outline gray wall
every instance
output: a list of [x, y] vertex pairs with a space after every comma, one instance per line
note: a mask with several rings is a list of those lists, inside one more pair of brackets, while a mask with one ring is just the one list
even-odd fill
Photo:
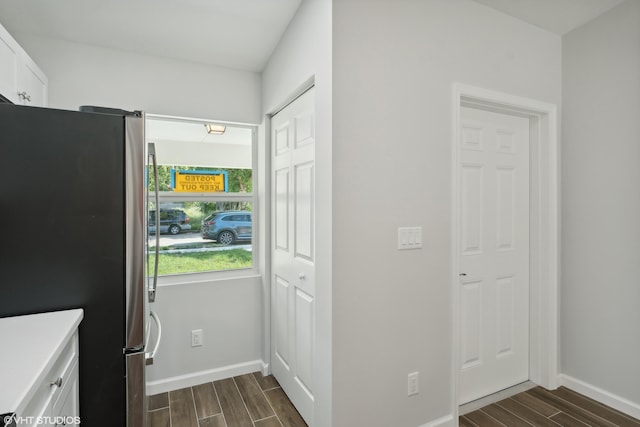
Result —
[[49, 107], [76, 110], [79, 105], [97, 105], [128, 109], [143, 110], [150, 113], [251, 123], [260, 123], [261, 86], [259, 73], [233, 70], [226, 68], [139, 54], [46, 38], [18, 32], [13, 35], [45, 73], [49, 81]]
[[[153, 394], [197, 384], [238, 374], [235, 365], [247, 364], [253, 367], [248, 370], [256, 370], [262, 363], [261, 342], [262, 324], [262, 280], [258, 277], [249, 277], [241, 279], [193, 282], [187, 275], [174, 285], [159, 285], [156, 302], [150, 305], [150, 309], [156, 312], [162, 321], [162, 339], [153, 365], [147, 368], [148, 393]], [[203, 329], [204, 345], [201, 347], [191, 347], [191, 330]], [[155, 334], [151, 337], [150, 342], [155, 343]]]
[[561, 366], [564, 374], [629, 400], [640, 406], [640, 169], [638, 165], [640, 160], [640, 1], [629, 0], [597, 19], [563, 37], [562, 225]]
[[[452, 83], [458, 82], [532, 98], [559, 105], [561, 97], [561, 38], [469, 0], [333, 0], [333, 234], [334, 426], [413, 427], [450, 415], [455, 404], [452, 397], [451, 288], [450, 280], [452, 211], [451, 204]], [[398, 226], [422, 226], [424, 247], [420, 250], [396, 251]], [[420, 371], [420, 395], [407, 398], [407, 373]]]

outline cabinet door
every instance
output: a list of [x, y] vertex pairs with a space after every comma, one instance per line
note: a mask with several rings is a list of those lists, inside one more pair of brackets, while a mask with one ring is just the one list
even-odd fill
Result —
[[44, 399], [36, 399], [30, 403], [32, 408], [24, 412], [23, 420], [18, 425], [21, 427], [25, 426], [28, 427], [53, 427], [53, 423], [51, 421], [51, 414], [52, 404], [55, 394], [55, 390], [51, 389]]
[[70, 371], [60, 393], [59, 397], [52, 407], [51, 416], [51, 420], [54, 426], [78, 426], [79, 417], [79, 385], [78, 364], [76, 359], [74, 366]]
[[23, 52], [20, 63], [20, 70], [18, 82], [18, 93], [23, 93], [21, 103], [32, 106], [47, 107], [47, 101], [48, 82], [46, 76], [29, 56]]
[[16, 103], [20, 103], [17, 90], [18, 84], [19, 60], [21, 48], [17, 43], [1, 25], [0, 27], [0, 94], [7, 98], [12, 102]]

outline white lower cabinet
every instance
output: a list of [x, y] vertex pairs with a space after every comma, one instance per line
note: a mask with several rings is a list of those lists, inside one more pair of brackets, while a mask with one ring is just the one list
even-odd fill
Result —
[[78, 362], [76, 360], [67, 380], [63, 385], [57, 401], [53, 403], [51, 415], [55, 426], [78, 426], [80, 421], [78, 417], [79, 413], [79, 389]]
[[79, 411], [79, 347], [78, 328], [83, 317], [83, 311], [79, 309], [4, 318], [0, 318], [0, 338], [14, 344], [14, 352], [2, 356], [6, 359], [0, 366], [0, 377], [13, 387], [0, 387], [0, 414], [4, 414], [2, 426], [7, 425], [11, 427], [60, 426], [79, 426], [81, 422]]
[[39, 384], [35, 395], [26, 406], [24, 411], [16, 415], [20, 418], [19, 426], [75, 426], [79, 424], [78, 361], [78, 337], [76, 331], [55, 363], [52, 369], [44, 376], [45, 380]]

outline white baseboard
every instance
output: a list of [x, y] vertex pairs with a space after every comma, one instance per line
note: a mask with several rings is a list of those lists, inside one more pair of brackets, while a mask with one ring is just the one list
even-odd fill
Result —
[[248, 362], [226, 366], [214, 369], [187, 374], [154, 381], [147, 382], [146, 391], [149, 396], [170, 391], [214, 381], [258, 371], [264, 372], [265, 364], [261, 359]]
[[424, 424], [418, 427], [456, 427], [457, 425], [452, 415], [447, 415], [445, 416], [437, 419], [428, 423]]
[[640, 419], [640, 404], [626, 399], [582, 381], [563, 374], [561, 377], [561, 384], [568, 388], [600, 402], [626, 414], [635, 418]]
[[263, 376], [266, 376], [272, 373], [270, 371], [270, 366], [267, 362], [266, 364], [263, 360], [262, 365], [262, 372]]

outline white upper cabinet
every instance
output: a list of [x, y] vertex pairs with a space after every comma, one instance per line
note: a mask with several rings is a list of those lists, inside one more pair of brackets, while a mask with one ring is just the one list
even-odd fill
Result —
[[18, 76], [20, 51], [21, 49], [17, 43], [1, 25], [0, 27], [0, 94], [7, 98], [12, 102], [16, 103], [20, 103], [18, 95]]
[[18, 96], [20, 99], [19, 103], [34, 106], [46, 107], [48, 102], [48, 81], [46, 76], [30, 57], [25, 54], [21, 56], [20, 67], [20, 71], [18, 74]]
[[46, 107], [48, 102], [48, 83], [47, 78], [43, 72], [5, 29], [0, 24], [0, 94], [7, 98], [13, 103], [34, 106]]

